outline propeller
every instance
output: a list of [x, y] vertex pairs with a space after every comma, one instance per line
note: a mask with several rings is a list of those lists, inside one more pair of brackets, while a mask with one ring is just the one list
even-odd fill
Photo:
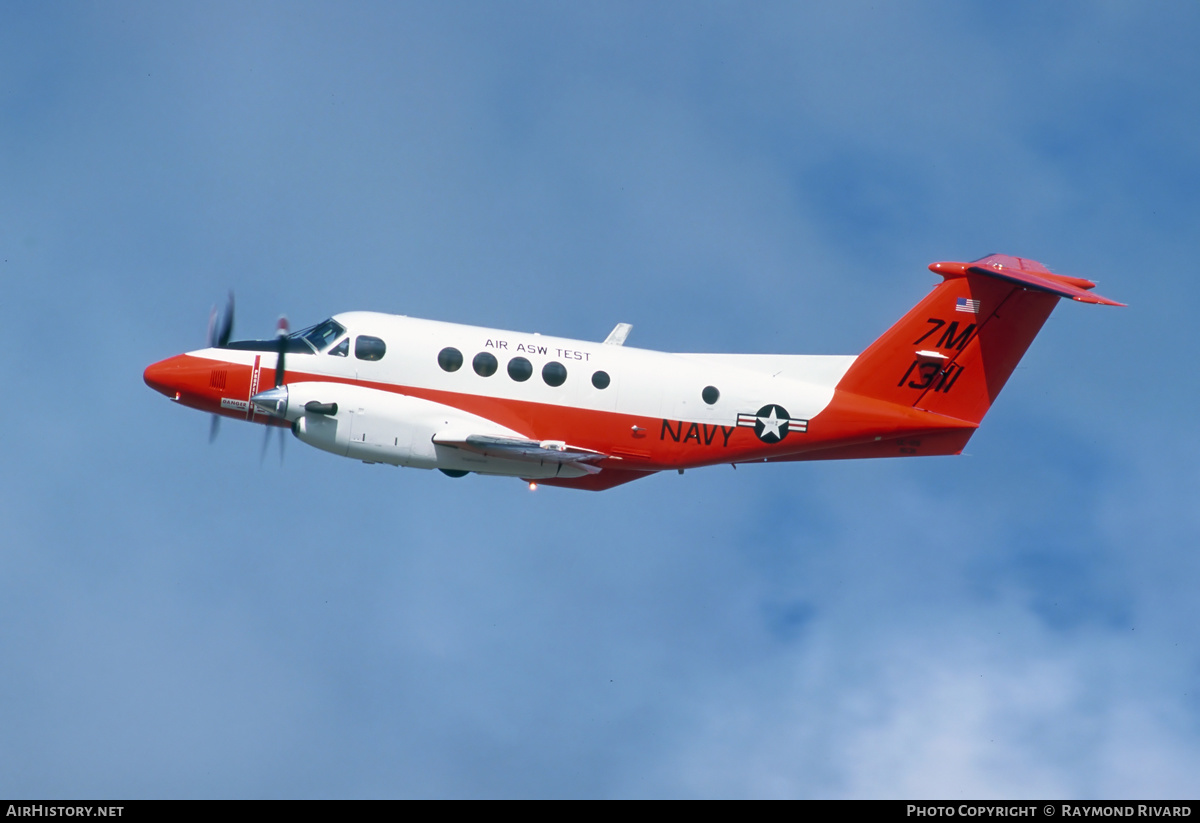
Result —
[[278, 388], [283, 384], [285, 372], [285, 356], [287, 344], [287, 337], [289, 333], [289, 325], [286, 316], [281, 315], [278, 321], [276, 333], [277, 349], [277, 362], [275, 372], [275, 387]]
[[[227, 345], [232, 335], [234, 316], [234, 293], [230, 290], [224, 311], [219, 311], [217, 306], [212, 306], [208, 325], [207, 340], [209, 348], [221, 348]], [[210, 444], [214, 442], [219, 432], [220, 424], [220, 416], [214, 413], [211, 417], [209, 440]]]
[[264, 463], [269, 447], [269, 443], [272, 429], [278, 429], [279, 433], [280, 465], [282, 466], [284, 462], [285, 446], [286, 437], [285, 436], [285, 429], [269, 425], [265, 427], [264, 436], [260, 458], [260, 465]]
[[228, 344], [232, 334], [234, 315], [234, 296], [231, 289], [228, 296], [227, 302], [223, 312], [219, 312], [216, 306], [211, 309], [208, 329], [208, 346], [214, 348], [223, 348]]
[[[222, 348], [227, 347], [232, 336], [235, 310], [235, 298], [231, 289], [224, 308], [213, 307], [210, 312], [207, 335], [207, 340], [209, 348]], [[280, 388], [283, 384], [286, 376], [285, 363], [290, 328], [286, 316], [281, 315], [278, 321], [276, 331], [276, 349], [277, 359], [275, 371], [275, 387]], [[210, 445], [217, 438], [220, 426], [220, 415], [212, 414], [211, 419], [209, 437]], [[268, 426], [265, 433], [260, 461], [264, 460], [268, 449], [272, 425]], [[286, 439], [280, 428], [280, 458], [282, 466], [284, 455], [284, 443]]]
[[[277, 323], [276, 335], [277, 349], [277, 361], [275, 371], [275, 388], [279, 389], [283, 385], [285, 377], [285, 359], [288, 335], [290, 330], [288, 321], [285, 315], [281, 315]], [[264, 434], [263, 446], [260, 457], [260, 464], [264, 462], [268, 450], [271, 430], [274, 426], [268, 426]], [[283, 466], [285, 443], [284, 429], [279, 428], [280, 456], [280, 465]]]

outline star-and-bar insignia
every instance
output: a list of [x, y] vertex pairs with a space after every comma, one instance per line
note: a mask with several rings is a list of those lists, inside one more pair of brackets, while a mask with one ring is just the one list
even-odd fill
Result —
[[782, 441], [791, 430], [801, 433], [807, 432], [808, 419], [792, 419], [784, 407], [774, 404], [769, 404], [764, 406], [754, 414], [738, 414], [737, 425], [741, 427], [751, 427], [755, 429], [756, 436], [765, 443], [772, 444]]

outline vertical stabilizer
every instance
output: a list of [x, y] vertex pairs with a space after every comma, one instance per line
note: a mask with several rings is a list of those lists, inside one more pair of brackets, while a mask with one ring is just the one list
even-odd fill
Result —
[[838, 390], [977, 423], [981, 421], [1061, 296], [1087, 302], [1120, 305], [1088, 291], [1095, 285], [1087, 280], [1054, 275], [1037, 261], [994, 255], [972, 263], [936, 263], [929, 267], [945, 279], [931, 293], [859, 356], [838, 385]]

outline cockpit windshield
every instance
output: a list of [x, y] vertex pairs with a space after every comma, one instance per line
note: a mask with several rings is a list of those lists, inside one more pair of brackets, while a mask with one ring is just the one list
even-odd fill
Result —
[[334, 320], [330, 319], [313, 327], [296, 332], [291, 337], [305, 340], [318, 352], [322, 351], [329, 346], [345, 332], [345, 328]]
[[[297, 331], [286, 337], [284, 351], [288, 354], [311, 354], [324, 350], [345, 333], [345, 328], [330, 318], [320, 324]], [[224, 347], [229, 349], [263, 351], [278, 351], [280, 346], [278, 338], [264, 340], [251, 340], [230, 342]]]

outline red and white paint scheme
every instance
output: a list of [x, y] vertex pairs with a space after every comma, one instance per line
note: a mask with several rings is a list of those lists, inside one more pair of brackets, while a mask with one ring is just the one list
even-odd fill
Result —
[[944, 279], [919, 303], [859, 356], [660, 353], [623, 346], [629, 327], [621, 323], [602, 344], [368, 312], [342, 313], [312, 328], [288, 335], [284, 323], [274, 340], [229, 342], [233, 303], [217, 329], [210, 329], [210, 347], [164, 360], [145, 369], [145, 383], [181, 404], [219, 415], [290, 428], [299, 440], [335, 454], [367, 462], [440, 470], [454, 477], [470, 472], [519, 477], [532, 482], [600, 491], [659, 471], [738, 463], [959, 454], [1059, 299], [1123, 306], [1091, 292], [1092, 281], [1053, 274], [1037, 261], [994, 254], [972, 263], [935, 263], [929, 268]]

